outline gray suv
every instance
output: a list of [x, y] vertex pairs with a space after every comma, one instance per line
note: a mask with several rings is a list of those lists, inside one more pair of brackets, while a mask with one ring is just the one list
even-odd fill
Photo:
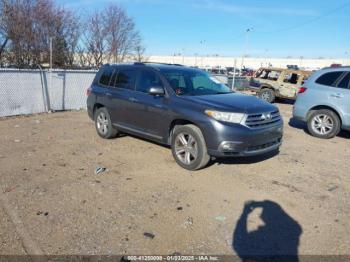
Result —
[[170, 146], [175, 160], [182, 167], [189, 170], [197, 170], [207, 165], [211, 157], [229, 157], [259, 155], [271, 151], [277, 151], [282, 142], [283, 124], [279, 111], [276, 107], [255, 97], [232, 92], [229, 88], [202, 70], [176, 65], [148, 63], [105, 65], [101, 67], [87, 93], [87, 105], [89, 117], [94, 120], [98, 135], [104, 138], [113, 138], [120, 132], [127, 133]]
[[315, 72], [299, 90], [296, 102], [294, 106], [293, 114], [294, 118], [301, 120], [307, 123], [308, 130], [313, 136], [326, 139], [336, 136], [340, 131], [342, 129], [350, 131], [350, 67], [340, 67], [336, 68], [326, 68]]

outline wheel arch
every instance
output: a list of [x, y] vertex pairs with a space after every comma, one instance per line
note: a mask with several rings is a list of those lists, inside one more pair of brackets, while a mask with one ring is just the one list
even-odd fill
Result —
[[93, 117], [95, 114], [96, 110], [100, 108], [101, 108], [106, 106], [100, 103], [95, 103], [93, 109]]
[[260, 88], [260, 90], [266, 89], [270, 89], [274, 91], [275, 92], [276, 92], [276, 88], [275, 88], [272, 86], [267, 84], [263, 84]]
[[325, 109], [328, 110], [333, 111], [338, 117], [340, 121], [340, 122], [342, 126], [343, 121], [341, 115], [342, 114], [339, 114], [338, 110], [335, 109], [335, 108], [328, 105], [318, 105], [313, 107], [308, 111], [307, 118], [308, 121], [310, 116], [314, 111], [319, 110]]
[[200, 130], [200, 128], [197, 124], [192, 121], [183, 118], [173, 119], [169, 126], [168, 131], [167, 142], [170, 146], [172, 137], [174, 131], [176, 127], [177, 126], [181, 126], [191, 124], [197, 126]]

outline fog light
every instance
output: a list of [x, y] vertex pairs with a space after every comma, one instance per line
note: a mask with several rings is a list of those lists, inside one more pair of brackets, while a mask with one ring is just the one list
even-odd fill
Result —
[[225, 141], [221, 143], [220, 146], [220, 150], [223, 151], [234, 151], [236, 148], [237, 143], [228, 141]]

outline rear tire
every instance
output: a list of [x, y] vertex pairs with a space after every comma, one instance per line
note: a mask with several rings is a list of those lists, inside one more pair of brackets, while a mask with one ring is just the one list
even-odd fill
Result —
[[308, 118], [307, 125], [309, 133], [313, 136], [324, 139], [329, 139], [334, 137], [339, 134], [341, 127], [341, 123], [339, 118], [337, 114], [334, 112], [330, 110], [324, 109], [320, 109], [322, 110], [313, 111]]
[[273, 103], [275, 100], [275, 94], [273, 90], [268, 88], [265, 88], [261, 89], [258, 95], [259, 98], [269, 103]]
[[96, 110], [94, 116], [96, 130], [99, 136], [105, 139], [109, 139], [113, 138], [118, 134], [117, 130], [113, 127], [109, 112], [108, 111], [105, 107], [101, 107]]
[[178, 165], [186, 169], [191, 171], [200, 169], [206, 166], [210, 160], [210, 156], [208, 155], [207, 150], [206, 144], [202, 132], [197, 126], [190, 124], [187, 125], [175, 127], [172, 137], [171, 142], [171, 148], [173, 156]]

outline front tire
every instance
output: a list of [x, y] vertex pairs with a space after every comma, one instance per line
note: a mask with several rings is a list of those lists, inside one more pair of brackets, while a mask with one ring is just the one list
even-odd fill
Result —
[[108, 111], [105, 107], [103, 107], [97, 109], [94, 115], [95, 124], [96, 130], [99, 136], [105, 139], [109, 139], [114, 138], [117, 134], [117, 130], [113, 127], [109, 112]]
[[322, 110], [313, 111], [310, 115], [308, 119], [307, 124], [308, 130], [310, 134], [316, 137], [324, 139], [329, 139], [335, 137], [339, 133], [341, 128], [341, 124], [340, 120], [338, 116], [335, 112], [326, 109], [322, 109]]
[[206, 144], [202, 133], [200, 129], [194, 125], [191, 124], [187, 125], [176, 127], [173, 133], [171, 143], [171, 148], [173, 156], [178, 165], [186, 169], [191, 171], [200, 169], [204, 167], [209, 163], [210, 157], [207, 152]]
[[273, 103], [275, 100], [275, 94], [273, 90], [268, 88], [265, 88], [261, 89], [261, 90], [258, 95], [259, 98], [269, 103]]

